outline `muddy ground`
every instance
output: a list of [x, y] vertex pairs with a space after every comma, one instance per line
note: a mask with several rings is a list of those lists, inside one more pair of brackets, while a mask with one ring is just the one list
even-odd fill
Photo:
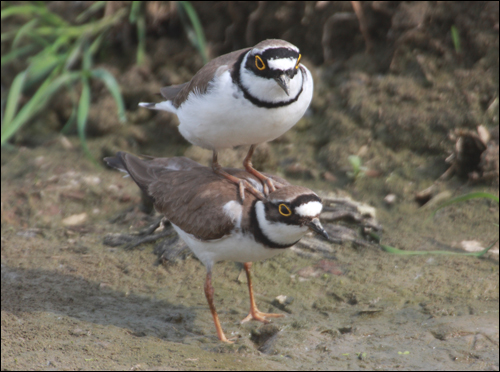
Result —
[[[102, 243], [109, 233], [131, 233], [145, 226], [150, 217], [140, 211], [140, 195], [133, 181], [86, 158], [75, 136], [62, 137], [55, 130], [64, 125], [70, 104], [62, 97], [11, 141], [16, 145], [2, 149], [1, 196], [1, 322], [2, 338], [1, 361], [3, 370], [64, 369], [258, 370], [371, 369], [412, 370], [499, 370], [499, 281], [498, 244], [483, 258], [454, 255], [392, 255], [373, 245], [327, 243], [334, 253], [308, 257], [293, 250], [253, 266], [257, 302], [261, 311], [287, 314], [265, 326], [257, 322], [239, 323], [248, 313], [248, 293], [241, 266], [231, 262], [217, 263], [214, 272], [215, 303], [226, 335], [237, 339], [233, 346], [219, 343], [203, 291], [205, 268], [194, 257], [159, 263], [152, 242], [130, 251]], [[493, 131], [498, 124], [498, 3], [400, 3], [392, 9], [366, 9], [392, 39], [373, 34], [375, 51], [367, 55], [363, 38], [352, 24], [354, 17], [334, 18], [335, 12], [350, 10], [347, 4], [321, 2], [314, 8], [299, 9], [279, 2], [279, 9], [248, 9], [263, 27], [246, 26], [246, 40], [282, 37], [305, 49], [303, 59], [315, 77], [315, 96], [309, 112], [294, 128], [276, 141], [259, 147], [254, 162], [257, 168], [282, 175], [294, 183], [306, 185], [322, 195], [346, 195], [375, 207], [383, 230], [383, 242], [407, 251], [462, 251], [467, 244], [485, 247], [498, 240], [499, 204], [482, 199], [446, 207], [430, 218], [434, 203], [473, 191], [488, 191], [498, 196], [498, 140], [489, 144], [493, 160], [475, 171], [437, 181], [450, 165], [444, 161], [454, 148], [453, 134], [457, 128], [473, 132], [479, 124]], [[185, 40], [148, 34], [149, 60], [145, 67], [123, 66], [123, 61], [101, 61], [117, 78], [126, 97], [129, 122], [124, 127], [115, 118], [113, 99], [97, 84], [89, 119], [89, 147], [96, 160], [120, 150], [158, 156], [185, 155], [208, 165], [210, 152], [190, 146], [179, 136], [173, 116], [136, 109], [138, 100], [155, 100], [159, 86], [186, 81], [201, 65], [199, 54]], [[231, 5], [228, 24], [207, 24], [213, 10], [196, 3], [214, 54], [236, 49], [244, 40], [229, 24], [244, 28], [234, 15], [239, 5]], [[247, 149], [226, 150], [219, 156], [224, 165], [239, 165]], [[341, 29], [350, 30], [351, 41], [345, 41], [336, 58], [329, 43]], [[309, 15], [307, 31], [299, 35], [290, 25], [301, 10]], [[461, 31], [463, 52], [457, 53], [448, 33], [453, 23]], [[348, 155], [360, 155], [364, 169], [358, 177], [352, 178]], [[429, 203], [421, 207], [414, 195], [433, 185]], [[283, 310], [272, 303], [279, 294], [294, 298]], [[270, 30], [268, 17], [274, 17], [283, 31]], [[396, 199], [389, 204], [383, 199], [391, 193]]]

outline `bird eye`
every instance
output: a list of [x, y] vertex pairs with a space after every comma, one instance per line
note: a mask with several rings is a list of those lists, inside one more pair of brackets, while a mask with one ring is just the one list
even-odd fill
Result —
[[292, 213], [290, 209], [284, 204], [280, 204], [279, 206], [279, 210], [280, 214], [287, 217], [291, 215]]
[[296, 63], [295, 69], [298, 69], [300, 60], [301, 59], [301, 55], [300, 53]]
[[265, 69], [265, 64], [260, 56], [257, 55], [255, 58], [255, 64], [257, 68], [257, 69], [261, 71]]

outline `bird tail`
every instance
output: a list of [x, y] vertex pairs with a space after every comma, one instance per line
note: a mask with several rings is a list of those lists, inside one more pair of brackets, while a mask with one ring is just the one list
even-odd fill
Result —
[[139, 106], [142, 107], [154, 110], [158, 110], [170, 112], [176, 114], [177, 112], [177, 108], [175, 108], [171, 101], [163, 101], [161, 102], [155, 103], [151, 103], [143, 102], [139, 103]]

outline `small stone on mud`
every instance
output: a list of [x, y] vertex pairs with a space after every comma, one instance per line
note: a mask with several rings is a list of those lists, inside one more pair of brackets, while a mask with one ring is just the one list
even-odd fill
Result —
[[72, 215], [62, 220], [62, 224], [66, 226], [74, 226], [83, 224], [87, 219], [87, 213], [84, 212], [84, 213]]
[[351, 333], [353, 329], [352, 326], [344, 326], [346, 327], [342, 327], [338, 328], [338, 331], [342, 334]]
[[337, 181], [337, 178], [331, 172], [327, 171], [326, 170], [323, 174], [324, 181], [325, 180], [333, 183]]
[[280, 295], [276, 297], [275, 300], [278, 304], [283, 305], [285, 306], [290, 304], [293, 303], [294, 299], [294, 298], [290, 296]]
[[388, 205], [393, 205], [395, 203], [396, 199], [396, 195], [394, 194], [389, 194], [384, 198], [384, 202]]
[[99, 184], [100, 184], [101, 181], [99, 177], [95, 176], [85, 176], [84, 178], [83, 176], [83, 181], [86, 185], [91, 186], [95, 186]]
[[290, 313], [290, 310], [286, 309], [287, 306], [292, 304], [294, 301], [294, 297], [282, 295], [278, 295], [273, 301], [272, 304], [276, 307], [284, 311], [286, 311]]
[[425, 205], [432, 197], [433, 196], [435, 192], [436, 187], [434, 184], [429, 187], [415, 194], [415, 201], [421, 206]]
[[276, 336], [280, 331], [279, 327], [275, 325], [271, 324], [267, 324], [262, 326], [256, 330], [252, 331], [251, 338], [252, 342], [258, 346], [259, 351], [265, 353], [269, 353]]

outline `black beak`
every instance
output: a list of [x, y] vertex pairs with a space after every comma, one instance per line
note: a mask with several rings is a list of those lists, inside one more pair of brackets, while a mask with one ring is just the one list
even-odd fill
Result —
[[328, 240], [329, 238], [327, 233], [321, 224], [319, 220], [319, 218], [313, 218], [307, 225], [311, 230], [321, 235], [326, 239]]
[[275, 79], [278, 84], [284, 91], [287, 95], [288, 96], [289, 96], [290, 84], [290, 77], [286, 74], [284, 73], [277, 77]]

